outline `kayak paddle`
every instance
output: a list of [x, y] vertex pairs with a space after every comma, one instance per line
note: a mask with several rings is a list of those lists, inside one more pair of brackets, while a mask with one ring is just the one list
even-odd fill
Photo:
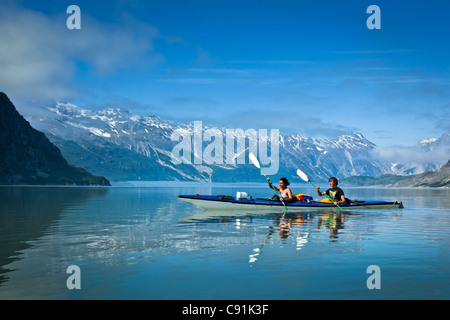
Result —
[[[253, 153], [250, 153], [249, 156], [249, 158], [254, 165], [259, 169], [260, 169], [261, 174], [262, 174], [266, 177], [267, 177], [266, 174], [265, 174], [262, 172], [260, 164], [256, 157]], [[286, 205], [283, 200], [283, 199], [278, 191], [271, 182], [270, 180], [268, 181], [271, 186], [276, 192], [284, 206], [286, 211], [288, 210]]]
[[[312, 185], [316, 188], [317, 188], [315, 184], [309, 180], [308, 176], [299, 169], [297, 169], [297, 174], [300, 178], [306, 182], [310, 183]], [[327, 195], [328, 194], [322, 192], [319, 187], [319, 191], [324, 195], [333, 203], [335, 202]], [[337, 204], [336, 205], [340, 210], [344, 210]]]

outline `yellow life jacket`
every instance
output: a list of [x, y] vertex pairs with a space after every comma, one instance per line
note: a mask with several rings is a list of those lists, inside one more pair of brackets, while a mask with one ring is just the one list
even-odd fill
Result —
[[328, 203], [333, 203], [329, 198], [325, 198], [317, 201], [315, 202]]

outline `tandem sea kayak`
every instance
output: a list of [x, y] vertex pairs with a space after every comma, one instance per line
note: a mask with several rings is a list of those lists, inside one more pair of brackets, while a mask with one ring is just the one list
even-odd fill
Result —
[[[209, 210], [231, 210], [251, 212], [253, 211], [276, 212], [284, 209], [283, 204], [279, 201], [261, 198], [245, 198], [243, 199], [225, 195], [219, 195], [215, 196], [211, 195], [178, 195], [179, 199], [204, 209]], [[396, 201], [365, 201], [351, 200], [347, 203], [339, 205], [343, 210], [351, 209], [380, 209], [403, 208], [402, 202]], [[338, 209], [334, 204], [320, 201], [297, 201], [286, 203], [289, 212], [295, 212], [307, 210], [326, 209]]]

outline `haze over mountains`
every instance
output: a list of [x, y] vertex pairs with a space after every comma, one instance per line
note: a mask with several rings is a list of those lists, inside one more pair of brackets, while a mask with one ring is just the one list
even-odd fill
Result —
[[[194, 134], [194, 124], [169, 121], [153, 116], [134, 115], [125, 110], [117, 108], [109, 108], [93, 111], [64, 102], [59, 102], [40, 114], [30, 114], [26, 116], [34, 127], [44, 132], [53, 143], [59, 147], [65, 159], [72, 165], [82, 167], [95, 174], [104, 176], [111, 180], [167, 180], [229, 182], [261, 182], [260, 172], [248, 161], [248, 150], [245, 164], [231, 164], [226, 161], [220, 163], [174, 164], [172, 151], [179, 141], [173, 138], [176, 131], [185, 131]], [[301, 182], [295, 175], [295, 169], [300, 168], [311, 177], [317, 180], [326, 180], [330, 175], [342, 178], [353, 176], [362, 176], [379, 177], [385, 175], [411, 175], [438, 170], [446, 162], [441, 159], [435, 160], [431, 155], [438, 151], [449, 155], [450, 145], [450, 134], [445, 134], [438, 138], [422, 140], [407, 151], [424, 154], [424, 161], [416, 162], [411, 158], [396, 160], [395, 152], [389, 157], [380, 156], [380, 149], [358, 132], [329, 139], [319, 139], [280, 132], [279, 157], [279, 171], [277, 177], [285, 176], [293, 182]], [[224, 137], [228, 128], [212, 127], [203, 122], [203, 133], [209, 129], [222, 132]], [[203, 150], [214, 142], [203, 138]], [[247, 136], [247, 146], [256, 142], [255, 137]], [[192, 153], [192, 160], [199, 156]], [[270, 156], [270, 143], [267, 155]]]

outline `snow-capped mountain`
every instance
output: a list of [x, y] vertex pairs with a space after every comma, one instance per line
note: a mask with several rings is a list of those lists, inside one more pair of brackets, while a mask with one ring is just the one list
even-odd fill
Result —
[[174, 144], [170, 139], [173, 131], [181, 126], [150, 116], [146, 117], [130, 114], [127, 110], [115, 109], [107, 109], [96, 111], [87, 110], [68, 103], [57, 103], [55, 107], [49, 109], [52, 113], [52, 117], [40, 118], [37, 124], [61, 150], [65, 158], [71, 163], [81, 163], [95, 172], [102, 172], [115, 180], [208, 180], [209, 176], [201, 166], [174, 165], [171, 161], [171, 150]]
[[438, 138], [429, 138], [421, 140], [415, 143], [414, 146], [402, 150], [402, 156], [396, 161], [391, 161], [392, 165], [391, 169], [393, 174], [402, 176], [407, 175], [414, 175], [429, 172], [436, 172], [447, 162], [450, 157], [450, 134], [445, 133]]
[[[201, 155], [196, 154], [195, 145], [189, 150], [192, 154], [191, 163], [175, 163], [173, 157], [173, 149], [180, 143], [179, 139], [174, 139], [174, 132], [184, 132], [194, 137], [195, 126], [191, 123], [182, 123], [160, 119], [154, 116], [145, 116], [135, 115], [121, 109], [86, 110], [69, 103], [60, 102], [48, 109], [49, 113], [44, 116], [31, 116], [27, 117], [34, 127], [44, 132], [52, 142], [60, 148], [64, 157], [73, 165], [83, 167], [95, 174], [104, 176], [111, 180], [179, 180], [229, 182], [261, 181], [260, 173], [248, 160], [248, 150], [245, 164], [239, 164], [227, 161], [211, 163], [204, 161], [197, 161]], [[355, 175], [370, 176], [397, 173], [392, 168], [399, 168], [392, 163], [375, 159], [370, 151], [376, 147], [359, 132], [330, 139], [318, 139], [296, 135], [279, 134], [279, 170], [276, 177], [285, 176], [294, 179], [296, 169], [299, 168], [315, 179], [325, 180], [330, 176], [346, 177]], [[203, 123], [202, 132], [209, 130], [225, 134], [228, 128], [216, 128]], [[258, 143], [254, 136], [248, 135], [247, 146]], [[200, 142], [203, 149], [214, 142], [205, 139]]]
[[442, 137], [436, 138], [430, 138], [419, 141], [415, 144], [415, 146], [422, 149], [422, 150], [429, 151], [433, 151], [439, 148], [445, 148], [448, 152], [450, 145], [450, 133], [446, 133], [441, 136]]

